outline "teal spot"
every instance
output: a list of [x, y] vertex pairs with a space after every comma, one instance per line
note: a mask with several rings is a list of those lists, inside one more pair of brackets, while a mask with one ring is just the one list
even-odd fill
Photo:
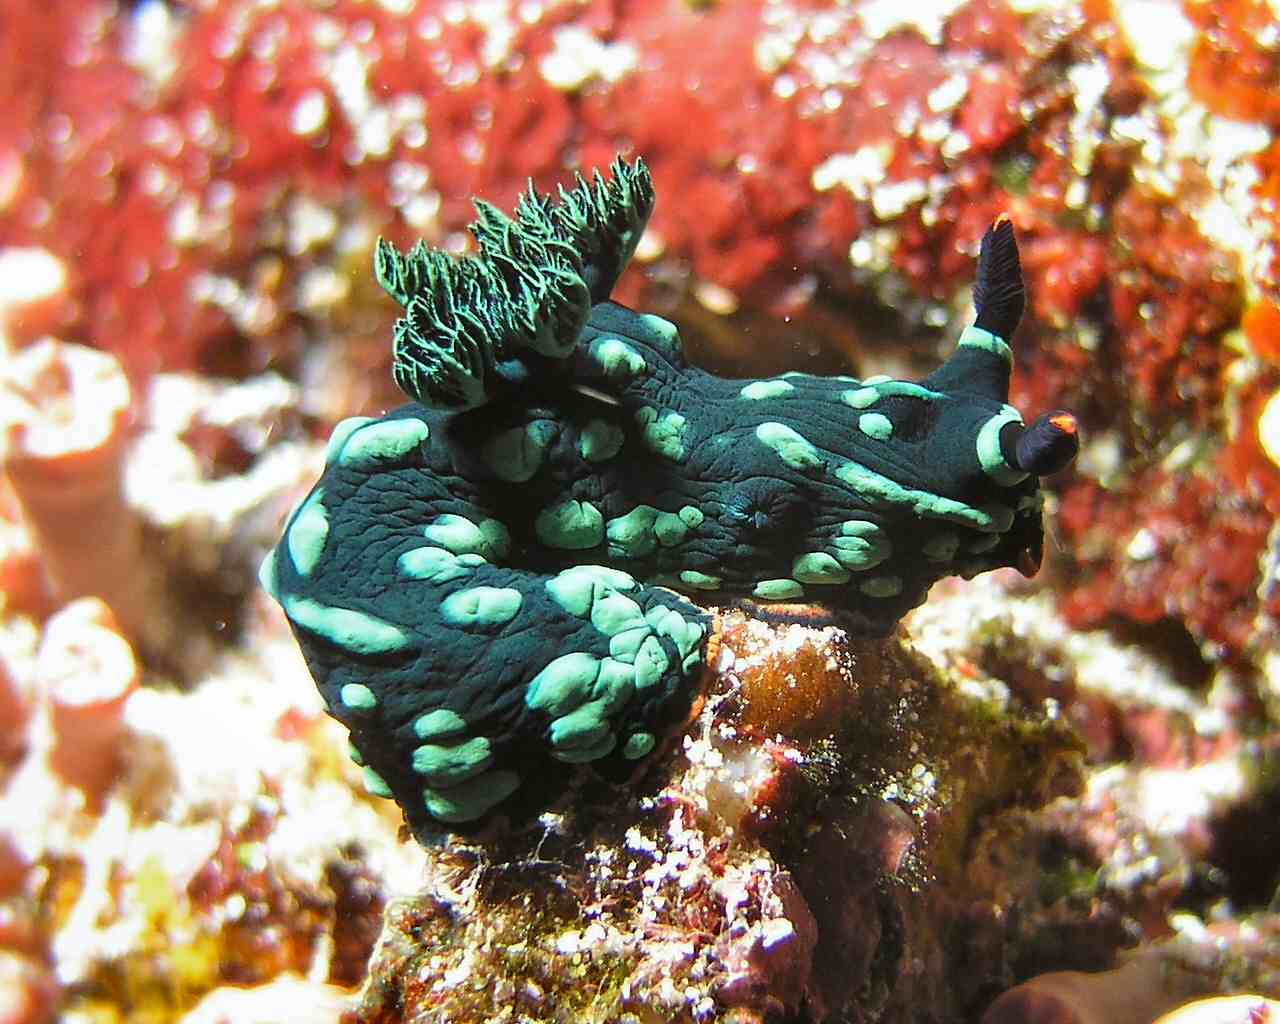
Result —
[[603, 519], [598, 509], [590, 503], [569, 499], [540, 512], [535, 521], [535, 532], [539, 540], [546, 546], [566, 550], [581, 550], [594, 547], [603, 540]]
[[701, 525], [705, 518], [704, 514], [701, 510], [693, 506], [684, 506], [679, 510], [678, 514], [681, 519], [690, 529], [694, 529]]
[[659, 511], [655, 517], [653, 530], [658, 543], [664, 547], [673, 547], [683, 542], [688, 532], [688, 528], [682, 517], [677, 514]]
[[635, 413], [635, 417], [647, 446], [653, 451], [673, 461], [680, 462], [685, 458], [684, 438], [687, 422], [685, 417], [675, 412], [660, 413], [652, 407], [643, 407]]
[[823, 552], [811, 552], [802, 555], [795, 559], [792, 569], [793, 578], [802, 583], [825, 584], [830, 585], [847, 583], [851, 574], [832, 556]]
[[958, 550], [960, 542], [959, 538], [953, 534], [945, 533], [936, 535], [923, 545], [922, 550], [926, 558], [932, 561], [947, 562], [953, 558]]
[[980, 538], [972, 542], [968, 545], [968, 551], [975, 554], [988, 552], [994, 548], [1001, 542], [1002, 538], [1000, 534], [991, 534]]
[[781, 397], [793, 393], [796, 388], [786, 380], [762, 380], [752, 382], [742, 387], [739, 393], [741, 398], [749, 400], [762, 400]]
[[693, 650], [683, 659], [682, 666], [682, 670], [687, 675], [695, 666], [701, 662], [702, 656], [700, 650]]
[[886, 374], [876, 374], [865, 379], [864, 383], [870, 385], [877, 385], [891, 382], [895, 379]]
[[456, 555], [439, 547], [422, 547], [405, 552], [397, 559], [397, 568], [402, 574], [411, 578], [437, 583], [448, 582], [468, 575], [475, 567], [487, 563], [479, 554], [468, 554]]
[[689, 622], [675, 609], [655, 605], [646, 612], [646, 619], [659, 635], [668, 637], [674, 642], [682, 656], [686, 655], [702, 640], [703, 628], [698, 622]]
[[445, 514], [436, 518], [432, 524], [424, 528], [423, 533], [430, 540], [456, 555], [477, 554], [489, 561], [498, 561], [506, 555], [510, 547], [509, 533], [503, 524], [493, 519], [485, 519], [478, 525], [461, 515]]
[[412, 758], [413, 770], [434, 787], [448, 788], [475, 776], [486, 770], [493, 762], [490, 741], [484, 737], [475, 737], [454, 745], [425, 744], [415, 749]]
[[865, 413], [859, 417], [858, 424], [861, 432], [874, 439], [883, 441], [891, 438], [893, 434], [893, 425], [891, 420], [885, 415], [878, 413]]
[[372, 690], [367, 685], [356, 683], [349, 683], [342, 686], [340, 692], [340, 699], [344, 706], [350, 709], [365, 711], [374, 709], [377, 705], [377, 699]]
[[983, 471], [994, 481], [1003, 486], [1013, 486], [1025, 479], [1029, 475], [1025, 472], [1011, 467], [1006, 461], [1000, 445], [1000, 433], [1008, 423], [1022, 423], [1020, 412], [1006, 404], [1000, 412], [986, 421], [978, 432], [976, 443], [977, 454]]
[[520, 785], [520, 778], [514, 771], [498, 770], [485, 773], [448, 788], [428, 788], [423, 791], [424, 803], [428, 812], [436, 819], [445, 822], [463, 822], [475, 820], [483, 816], [512, 794]]
[[892, 546], [879, 525], [863, 520], [850, 520], [841, 524], [841, 535], [834, 538], [835, 557], [843, 567], [852, 571], [864, 571], [882, 563], [892, 555]]
[[991, 528], [993, 520], [988, 512], [974, 508], [962, 502], [916, 489], [905, 487], [893, 480], [857, 462], [847, 462], [835, 470], [835, 475], [854, 490], [860, 498], [909, 509], [914, 515], [957, 523], [986, 531]]
[[329, 530], [328, 512], [322, 502], [324, 493], [317, 488], [307, 499], [297, 513], [287, 531], [286, 543], [292, 562], [299, 573], [304, 576], [310, 575], [323, 553]]
[[841, 392], [841, 400], [846, 404], [856, 409], [865, 409], [875, 404], [880, 399], [880, 394], [875, 388], [866, 386], [854, 389], [847, 389]]
[[276, 551], [273, 549], [265, 556], [260, 564], [258, 574], [259, 583], [263, 590], [274, 598], [279, 598], [277, 578]]
[[639, 314], [638, 318], [641, 328], [649, 335], [649, 339], [658, 342], [671, 351], [677, 353], [681, 352], [681, 344], [676, 326], [668, 320], [653, 314]]
[[337, 424], [331, 433], [326, 450], [326, 464], [331, 464], [338, 459], [347, 440], [355, 431], [368, 424], [374, 422], [373, 417], [360, 416], [345, 418]]
[[340, 450], [339, 461], [341, 465], [370, 470], [380, 463], [401, 461], [416, 451], [429, 437], [429, 428], [425, 422], [415, 417], [393, 420], [378, 421], [355, 429]]
[[556, 433], [556, 424], [549, 420], [537, 420], [522, 426], [513, 428], [500, 433], [482, 447], [481, 451], [483, 458], [499, 479], [510, 482], [525, 482], [532, 478], [541, 467]]
[[646, 638], [650, 637], [651, 631], [647, 623], [643, 626], [630, 629], [612, 636], [609, 643], [610, 656], [625, 663], [632, 663], [636, 661], [637, 654]]
[[363, 756], [354, 743], [348, 742], [348, 755], [351, 761], [358, 766], [364, 767], [365, 762]]
[[579, 439], [579, 452], [586, 461], [595, 463], [606, 461], [618, 453], [624, 445], [625, 437], [623, 430], [614, 424], [599, 418], [593, 418], [582, 428]]
[[652, 553], [656, 549], [657, 539], [652, 531], [659, 511], [648, 505], [640, 505], [623, 516], [609, 520], [606, 529], [609, 556], [613, 558], [639, 558]]
[[590, 614], [592, 625], [600, 632], [610, 637], [645, 624], [645, 618], [639, 605], [632, 599], [620, 593], [613, 592], [597, 597], [592, 606]]
[[958, 342], [958, 347], [971, 348], [988, 352], [1008, 364], [1012, 365], [1012, 352], [1008, 344], [1002, 339], [992, 333], [972, 325], [964, 329]]
[[561, 761], [568, 763], [588, 763], [604, 757], [611, 753], [616, 745], [616, 736], [610, 731], [591, 747], [554, 748], [551, 755]]
[[936, 401], [945, 397], [942, 393], [929, 389], [918, 383], [881, 377], [877, 379], [875, 390], [882, 397], [892, 396], [913, 398], [925, 401]]
[[596, 600], [611, 592], [634, 590], [637, 585], [635, 579], [628, 574], [608, 567], [587, 565], [572, 567], [561, 572], [545, 583], [545, 587], [551, 597], [561, 608], [578, 617], [587, 616]]
[[635, 657], [635, 685], [638, 690], [644, 690], [659, 682], [670, 666], [670, 660], [661, 642], [656, 636], [646, 635]]
[[386, 781], [372, 768], [365, 766], [362, 770], [362, 779], [365, 790], [371, 795], [387, 799], [392, 798], [392, 793]]
[[413, 726], [416, 737], [423, 740], [450, 738], [465, 734], [467, 727], [466, 721], [455, 712], [447, 709], [436, 709], [417, 718]]
[[630, 736], [625, 743], [622, 752], [625, 759], [632, 760], [637, 760], [642, 758], [652, 751], [656, 744], [656, 739], [653, 734], [645, 732], [638, 732]]
[[785, 600], [803, 596], [804, 591], [800, 583], [792, 579], [770, 579], [758, 582], [753, 590], [753, 596], [768, 600]]
[[886, 598], [899, 595], [902, 590], [902, 580], [895, 576], [881, 576], [869, 579], [861, 583], [859, 589], [868, 596], [879, 598]]
[[354, 653], [361, 654], [387, 654], [403, 650], [412, 643], [411, 635], [405, 630], [389, 622], [363, 612], [325, 605], [309, 598], [289, 597], [285, 604], [286, 614], [294, 624]]
[[611, 337], [600, 337], [591, 342], [588, 350], [590, 355], [602, 369], [605, 376], [611, 379], [626, 379], [642, 374], [645, 370], [647, 365], [643, 356], [634, 348], [619, 338]]
[[820, 468], [824, 463], [815, 446], [790, 427], [776, 422], [767, 422], [759, 425], [755, 432], [757, 439], [771, 449], [788, 465], [802, 471]]
[[684, 570], [679, 573], [679, 580], [693, 589], [712, 591], [717, 590], [722, 586], [722, 577], [711, 575], [692, 570]]
[[611, 732], [609, 721], [602, 717], [590, 703], [567, 715], [552, 721], [549, 732], [552, 745], [558, 748], [588, 748], [596, 745]]
[[525, 702], [528, 707], [538, 710], [544, 710], [554, 717], [560, 717], [590, 699], [591, 689], [599, 672], [599, 658], [584, 652], [573, 652], [554, 659], [529, 682], [525, 695]]
[[489, 627], [502, 625], [514, 618], [521, 608], [523, 597], [520, 591], [514, 589], [477, 586], [454, 592], [442, 601], [440, 607], [442, 616], [446, 623], [460, 628]]

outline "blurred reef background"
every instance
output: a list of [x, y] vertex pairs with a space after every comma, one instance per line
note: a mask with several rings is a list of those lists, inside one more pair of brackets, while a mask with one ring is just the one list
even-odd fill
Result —
[[[1259, 1022], [1280, 1011], [1280, 142], [1280, 4], [1263, 0], [867, 0], [843, 3], [794, 0], [0, 0], [0, 1022], [713, 1022]], [[1045, 567], [1033, 582], [1005, 572], [941, 584], [888, 642], [854, 641], [823, 625], [772, 626], [726, 610], [724, 641], [702, 713], [672, 755], [622, 793], [590, 782], [531, 834], [424, 849], [400, 837], [396, 807], [365, 792], [276, 606], [256, 587], [256, 566], [323, 466], [324, 440], [339, 419], [400, 404], [388, 372], [395, 305], [376, 288], [370, 265], [377, 236], [464, 251], [473, 195], [509, 209], [529, 178], [546, 190], [623, 153], [646, 159], [659, 193], [655, 215], [615, 299], [676, 321], [693, 361], [723, 374], [928, 372], [953, 346], [967, 313], [977, 239], [1001, 210], [1017, 225], [1031, 304], [1016, 341], [1012, 404], [1077, 412], [1085, 442], [1074, 468], [1052, 479]]]

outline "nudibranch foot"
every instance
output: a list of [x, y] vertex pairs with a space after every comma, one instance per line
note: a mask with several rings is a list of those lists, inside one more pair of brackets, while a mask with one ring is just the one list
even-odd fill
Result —
[[584, 769], [620, 783], [634, 776], [687, 724], [714, 651], [712, 619], [694, 602], [750, 604], [761, 615], [810, 621], [819, 614], [862, 636], [886, 635], [939, 578], [1012, 565], [1031, 573], [1040, 563], [1043, 535], [1040, 477], [1066, 467], [1079, 446], [1075, 418], [1061, 410], [1043, 414], [1028, 427], [1008, 401], [1013, 335], [1025, 301], [1012, 225], [1002, 218], [983, 237], [974, 294], [977, 316], [946, 363], [922, 381], [787, 374], [764, 380], [721, 379], [686, 363], [675, 325], [608, 301], [653, 207], [652, 183], [639, 160], [545, 198], [529, 189], [513, 217], [478, 201], [475, 256], [459, 258], [418, 245], [405, 254], [380, 241], [374, 260], [377, 280], [406, 310], [394, 331], [394, 376], [412, 402], [379, 418], [353, 418], [334, 428], [324, 474], [291, 518], [261, 577], [285, 611], [331, 714], [347, 726], [370, 793], [395, 799], [420, 838], [442, 829], [482, 834], [496, 822], [528, 820], [572, 792]]

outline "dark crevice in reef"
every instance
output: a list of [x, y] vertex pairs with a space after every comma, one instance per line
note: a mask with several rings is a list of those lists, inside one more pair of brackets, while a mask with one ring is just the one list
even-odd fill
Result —
[[1234, 806], [1209, 822], [1213, 839], [1206, 861], [1221, 873], [1220, 885], [1234, 907], [1241, 910], [1280, 906], [1280, 755], [1272, 755], [1259, 769], [1266, 777], [1266, 781], [1252, 797]]
[[1106, 628], [1119, 642], [1137, 645], [1155, 658], [1178, 684], [1192, 691], [1203, 691], [1209, 684], [1213, 667], [1205, 658], [1198, 643], [1181, 620], [1167, 617], [1148, 623], [1117, 617], [1106, 622]]

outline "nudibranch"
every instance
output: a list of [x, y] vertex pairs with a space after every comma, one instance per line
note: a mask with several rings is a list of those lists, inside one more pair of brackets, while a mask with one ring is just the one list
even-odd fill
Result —
[[598, 173], [553, 198], [528, 190], [513, 217], [477, 200], [476, 255], [458, 258], [419, 244], [405, 254], [380, 239], [375, 258], [376, 279], [406, 310], [394, 330], [394, 378], [413, 401], [379, 418], [349, 418], [333, 430], [323, 477], [294, 513], [262, 572], [263, 585], [281, 604], [330, 711], [350, 732], [352, 753], [372, 793], [396, 799], [417, 836], [534, 816], [567, 790], [580, 765], [621, 781], [688, 720], [713, 643], [711, 617], [697, 604], [746, 600], [777, 610], [817, 603], [854, 634], [886, 635], [942, 576], [1013, 566], [1034, 572], [1043, 546], [1039, 478], [1064, 467], [1077, 451], [1075, 422], [1068, 412], [1046, 412], [1028, 427], [1007, 402], [1013, 333], [1025, 304], [1016, 244], [1009, 220], [999, 219], [982, 239], [974, 296], [977, 316], [946, 363], [920, 382], [788, 374], [761, 380], [724, 379], [687, 365], [675, 325], [608, 300], [636, 245], [655, 200], [647, 168], [617, 160], [609, 180]]

